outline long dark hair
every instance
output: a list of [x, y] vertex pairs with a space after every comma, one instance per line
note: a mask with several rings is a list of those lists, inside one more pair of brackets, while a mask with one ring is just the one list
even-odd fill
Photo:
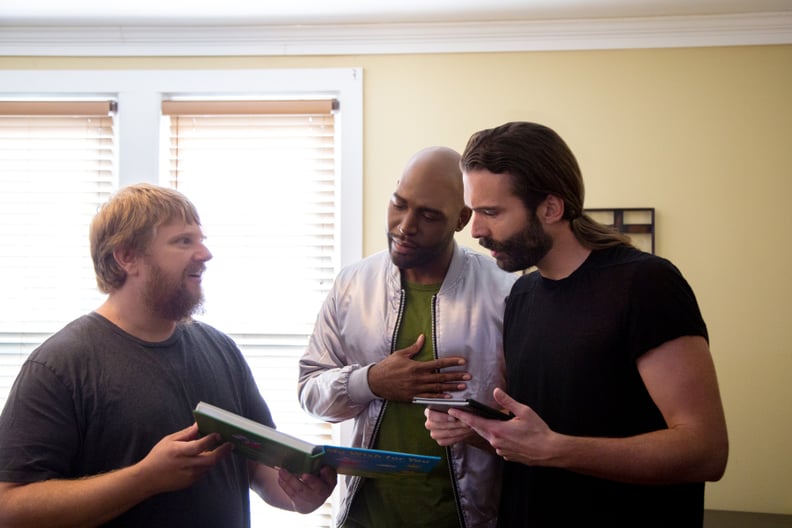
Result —
[[497, 174], [508, 174], [511, 178], [514, 195], [519, 197], [531, 214], [535, 214], [539, 204], [551, 193], [564, 201], [564, 219], [569, 221], [572, 231], [579, 242], [588, 249], [600, 249], [621, 245], [631, 245], [628, 237], [609, 226], [599, 223], [583, 212], [583, 204], [585, 191], [580, 169], [574, 155], [562, 138], [554, 131], [546, 126], [530, 122], [510, 122], [497, 127], [480, 131], [471, 136], [462, 155], [461, 166], [463, 171], [484, 170]]

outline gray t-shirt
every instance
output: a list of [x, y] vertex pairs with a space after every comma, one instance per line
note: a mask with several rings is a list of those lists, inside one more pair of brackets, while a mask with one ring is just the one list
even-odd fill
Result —
[[[180, 324], [168, 340], [156, 343], [145, 342], [130, 335], [94, 312], [70, 323], [35, 350], [22, 367], [0, 419], [0, 481], [26, 483], [54, 479], [70, 479], [89, 476], [129, 466], [143, 459], [161, 438], [193, 424], [192, 408], [201, 400], [269, 425], [274, 425], [268, 408], [259, 392], [246, 362], [231, 338], [200, 321]], [[137, 505], [105, 526], [246, 527], [250, 525], [247, 462], [239, 456], [229, 456], [188, 489], [157, 495]]]

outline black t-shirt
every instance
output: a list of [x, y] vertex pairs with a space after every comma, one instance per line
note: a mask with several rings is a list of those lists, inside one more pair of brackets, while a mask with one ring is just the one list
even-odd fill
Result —
[[[638, 357], [665, 342], [686, 335], [708, 335], [693, 292], [678, 270], [667, 260], [624, 246], [592, 252], [586, 261], [570, 276], [559, 281], [544, 279], [537, 271], [517, 280], [507, 303], [504, 324], [504, 342], [507, 382], [511, 395], [537, 412], [553, 431], [576, 436], [624, 437], [666, 428], [664, 419], [647, 392], [635, 364]], [[580, 522], [591, 523], [599, 521], [608, 526], [702, 526], [704, 483], [666, 486], [642, 486], [615, 482], [557, 469], [506, 463], [499, 526], [565, 526]]]
[[[27, 483], [55, 478], [72, 479], [118, 469], [139, 462], [161, 438], [193, 424], [192, 408], [202, 400], [263, 423], [274, 425], [268, 408], [256, 386], [247, 364], [232, 339], [205, 324], [194, 322], [180, 324], [171, 339], [152, 344], [129, 335], [94, 312], [72, 322], [33, 352], [21, 369], [0, 419], [0, 481]], [[144, 501], [105, 526], [134, 526], [249, 527], [249, 483], [246, 460], [238, 456], [229, 456], [194, 485], [184, 490], [161, 494]]]

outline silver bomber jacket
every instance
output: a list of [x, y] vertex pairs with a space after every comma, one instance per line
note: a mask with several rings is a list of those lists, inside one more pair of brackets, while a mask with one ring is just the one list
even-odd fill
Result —
[[[354, 419], [352, 446], [372, 447], [386, 402], [370, 392], [366, 377], [370, 366], [392, 353], [400, 319], [403, 295], [399, 270], [391, 261], [387, 251], [383, 251], [341, 270], [319, 313], [308, 347], [299, 363], [299, 399], [304, 410], [323, 421], [338, 422]], [[495, 386], [505, 386], [502, 334], [505, 301], [516, 276], [499, 269], [492, 258], [456, 245], [448, 272], [434, 301], [434, 349], [437, 357], [456, 355], [467, 358], [467, 369], [472, 375], [465, 391], [454, 393], [454, 397], [474, 397], [486, 403], [494, 404], [492, 393]], [[497, 518], [502, 466], [501, 458], [460, 442], [447, 449], [452, 468], [457, 508], [465, 528], [495, 527]], [[354, 495], [361, 483], [360, 477], [348, 477], [338, 520], [339, 525], [345, 520]]]

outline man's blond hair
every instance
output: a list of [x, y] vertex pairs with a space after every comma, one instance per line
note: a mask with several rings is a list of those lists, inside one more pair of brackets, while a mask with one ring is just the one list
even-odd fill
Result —
[[122, 188], [100, 207], [90, 226], [90, 250], [99, 289], [105, 293], [110, 293], [120, 288], [125, 283], [126, 273], [114, 258], [114, 251], [118, 249], [145, 254], [159, 226], [178, 220], [191, 224], [200, 225], [200, 220], [195, 206], [181, 193], [175, 190], [145, 183], [141, 183]]

